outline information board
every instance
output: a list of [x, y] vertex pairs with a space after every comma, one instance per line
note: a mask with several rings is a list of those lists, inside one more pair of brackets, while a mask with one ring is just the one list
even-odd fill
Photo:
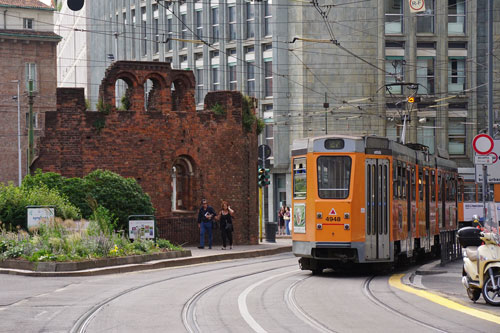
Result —
[[155, 239], [155, 220], [129, 220], [129, 239]]
[[55, 211], [53, 207], [27, 207], [27, 225], [28, 229], [31, 227], [35, 227], [40, 225], [40, 223], [54, 222], [55, 215]]

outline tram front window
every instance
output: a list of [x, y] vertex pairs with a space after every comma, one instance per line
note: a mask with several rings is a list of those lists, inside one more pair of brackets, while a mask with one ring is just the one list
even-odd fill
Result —
[[325, 199], [344, 199], [349, 196], [349, 192], [352, 160], [347, 156], [322, 156], [317, 159], [318, 177], [318, 193], [320, 198]]

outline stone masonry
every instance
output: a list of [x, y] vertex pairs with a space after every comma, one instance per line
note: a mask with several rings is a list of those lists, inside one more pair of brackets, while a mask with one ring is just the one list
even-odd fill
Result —
[[[228, 200], [236, 213], [234, 233], [235, 244], [256, 244], [258, 235], [257, 210], [257, 138], [255, 128], [249, 133], [242, 127], [243, 97], [239, 92], [219, 91], [206, 95], [204, 111], [196, 112], [194, 100], [194, 77], [191, 71], [172, 70], [169, 63], [118, 61], [111, 65], [102, 81], [100, 89], [100, 112], [86, 111], [83, 88], [57, 88], [57, 112], [46, 112], [45, 122], [46, 134], [38, 143], [40, 155], [32, 167], [60, 173], [66, 177], [83, 176], [95, 169], [107, 169], [126, 177], [134, 177], [151, 197], [156, 213], [160, 236], [178, 243], [195, 243], [199, 238], [196, 218], [201, 198], [206, 198], [218, 212], [221, 199]], [[120, 108], [116, 108], [115, 85], [120, 78], [128, 87]], [[223, 106], [226, 111], [222, 116], [210, 111], [217, 103]], [[144, 86], [149, 79], [154, 84], [145, 101]]]

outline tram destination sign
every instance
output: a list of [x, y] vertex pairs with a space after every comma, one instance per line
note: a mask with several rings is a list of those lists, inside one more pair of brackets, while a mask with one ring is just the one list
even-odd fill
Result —
[[[494, 140], [493, 150], [487, 155], [481, 155], [483, 156], [491, 156], [493, 160], [493, 163], [487, 165], [487, 179], [488, 183], [500, 183], [500, 162], [497, 157], [500, 156], [500, 140]], [[476, 182], [483, 183], [483, 172], [482, 170], [483, 164], [479, 164], [475, 163], [475, 178]], [[480, 156], [480, 155], [476, 155], [476, 157]]]

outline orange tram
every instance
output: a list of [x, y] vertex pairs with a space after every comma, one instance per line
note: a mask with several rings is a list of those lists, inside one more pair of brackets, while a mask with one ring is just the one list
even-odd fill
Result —
[[405, 145], [380, 137], [371, 136], [359, 137], [334, 135], [296, 140], [292, 148], [292, 230], [293, 252], [299, 259], [301, 269], [319, 273], [326, 268], [337, 268], [348, 263], [391, 263], [418, 255], [432, 252], [439, 253], [441, 244], [440, 231], [457, 229], [457, 192], [458, 176], [456, 164], [445, 157], [428, 154], [427, 147], [417, 144]]

